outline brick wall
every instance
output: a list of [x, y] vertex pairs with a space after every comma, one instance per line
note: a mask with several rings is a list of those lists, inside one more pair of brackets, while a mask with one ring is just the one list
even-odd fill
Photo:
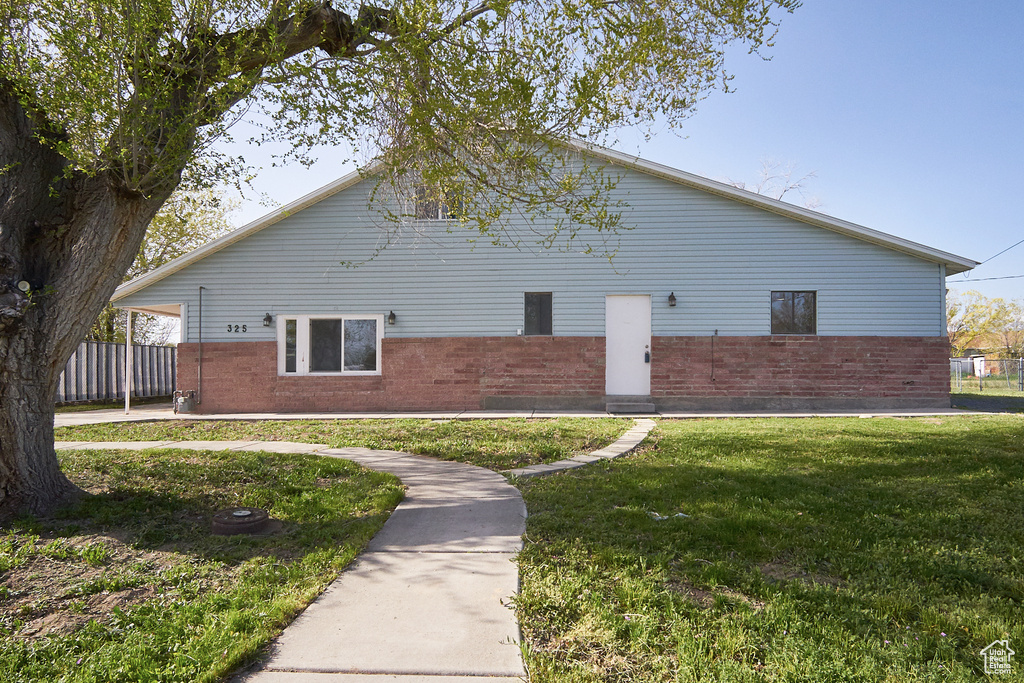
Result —
[[[604, 337], [482, 337], [474, 338], [399, 338], [382, 340], [382, 376], [278, 377], [275, 342], [204, 343], [202, 412], [460, 410], [491, 408], [603, 408], [605, 373]], [[930, 407], [949, 406], [948, 344], [943, 337], [768, 337], [700, 337], [655, 337], [652, 342], [652, 397], [659, 409], [734, 409]], [[197, 344], [178, 345], [178, 388], [188, 390], [197, 388]]]
[[[588, 337], [481, 337], [473, 338], [385, 338], [381, 345], [382, 374], [378, 376], [332, 376], [278, 377], [276, 342], [204, 343], [203, 348], [203, 386], [201, 413], [277, 411], [294, 412], [304, 411], [467, 410], [496, 405], [507, 407], [557, 407], [569, 400], [575, 405], [602, 408], [604, 391], [604, 339]], [[197, 388], [197, 344], [178, 345], [178, 387], [185, 390]]]
[[949, 407], [949, 346], [946, 337], [845, 337], [815, 336], [705, 337], [654, 337], [652, 345], [652, 397], [657, 405], [679, 409], [759, 409], [784, 408], [855, 409], [877, 407]]

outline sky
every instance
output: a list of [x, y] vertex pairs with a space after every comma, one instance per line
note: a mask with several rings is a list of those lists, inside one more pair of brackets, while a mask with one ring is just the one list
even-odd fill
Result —
[[[1000, 0], [985, 3], [942, 0], [807, 0], [791, 15], [782, 14], [774, 46], [761, 51], [770, 61], [739, 48], [729, 50], [726, 67], [734, 76], [731, 93], [713, 92], [679, 131], [657, 130], [649, 141], [638, 131], [622, 130], [613, 148], [715, 180], [755, 182], [763, 159], [795, 166], [797, 176], [815, 173], [806, 183], [807, 193], [819, 202], [817, 211], [981, 262], [1024, 238], [1024, 1]], [[267, 149], [236, 146], [250, 164], [264, 166], [253, 186], [257, 193], [245, 198], [233, 221], [240, 226], [354, 169], [333, 149], [324, 149], [312, 169], [296, 166], [272, 168]], [[1024, 299], [1024, 247], [1024, 243], [963, 275], [951, 276], [946, 283], [954, 291], [976, 290], [989, 297]], [[803, 204], [799, 195], [785, 199]]]

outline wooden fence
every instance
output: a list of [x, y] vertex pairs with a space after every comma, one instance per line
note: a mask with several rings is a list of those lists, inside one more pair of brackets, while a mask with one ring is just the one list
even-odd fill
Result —
[[[124, 399], [125, 344], [86, 341], [81, 343], [68, 362], [61, 376], [56, 398], [56, 403], [64, 403], [106, 399], [111, 400]], [[176, 348], [164, 346], [133, 345], [133, 397], [148, 397], [171, 396], [175, 388]]]

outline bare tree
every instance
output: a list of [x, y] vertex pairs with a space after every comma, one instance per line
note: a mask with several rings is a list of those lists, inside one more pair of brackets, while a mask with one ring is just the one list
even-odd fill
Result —
[[816, 171], [812, 171], [802, 175], [798, 175], [796, 162], [782, 162], [769, 158], [762, 158], [760, 162], [759, 178], [757, 182], [750, 184], [741, 181], [727, 180], [729, 185], [781, 201], [789, 194], [794, 193], [799, 195], [805, 208], [816, 209], [821, 206], [821, 202], [814, 195], [808, 195], [807, 183], [817, 177]]

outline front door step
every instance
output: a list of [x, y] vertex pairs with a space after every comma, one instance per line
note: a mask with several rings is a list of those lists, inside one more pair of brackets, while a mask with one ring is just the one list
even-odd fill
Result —
[[650, 402], [640, 402], [622, 401], [620, 402], [610, 402], [606, 403], [606, 412], [614, 414], [652, 414], [656, 413], [656, 408], [654, 403]]

